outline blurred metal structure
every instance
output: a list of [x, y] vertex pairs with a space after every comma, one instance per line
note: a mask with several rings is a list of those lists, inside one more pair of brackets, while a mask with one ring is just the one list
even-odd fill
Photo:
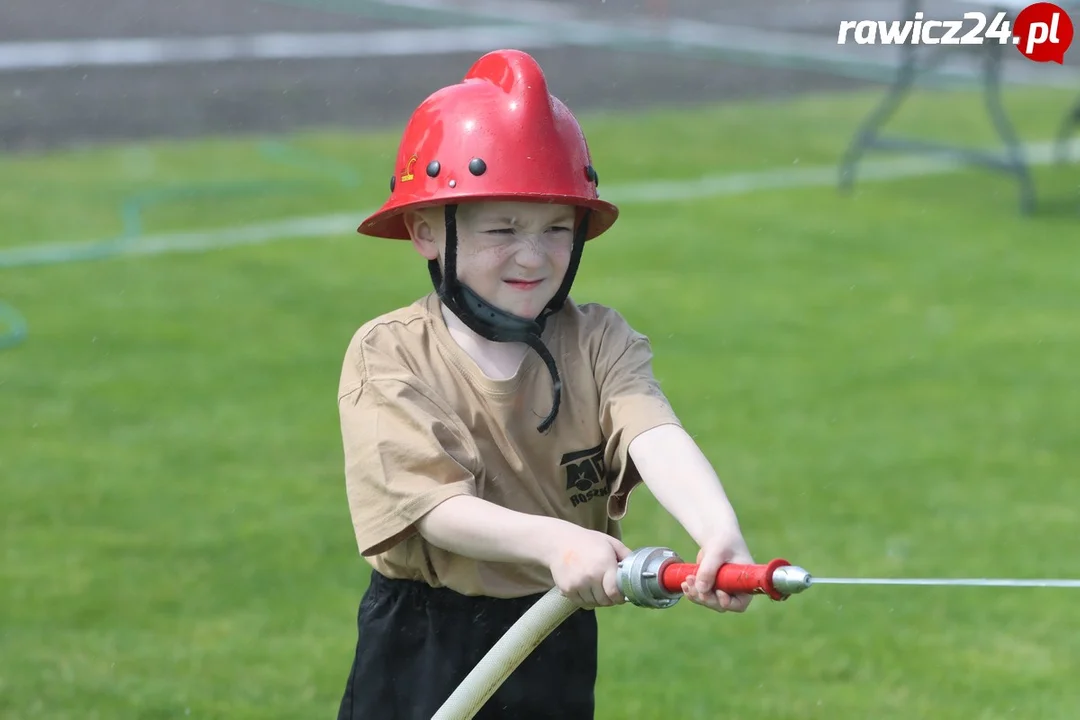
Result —
[[[907, 137], [885, 135], [882, 131], [884, 126], [895, 113], [914, 86], [919, 75], [935, 68], [948, 52], [965, 46], [947, 45], [924, 46], [908, 42], [901, 45], [901, 60], [894, 79], [882, 101], [867, 117], [841, 160], [839, 186], [842, 192], [849, 192], [854, 185], [857, 164], [867, 151], [872, 149], [943, 154], [963, 162], [1012, 175], [1018, 184], [1020, 210], [1024, 215], [1033, 212], [1037, 203], [1037, 193], [1018, 135], [1002, 104], [1001, 90], [1005, 52], [1015, 52], [1015, 45], [987, 40], [974, 49], [982, 55], [981, 76], [985, 105], [996, 132], [1004, 145], [1004, 152], [997, 153]], [[1065, 161], [1067, 142], [1074, 127], [1080, 125], [1080, 96], [1065, 116], [1057, 135], [1057, 154], [1060, 161]], [[1000, 12], [1008, 12], [1010, 23], [1015, 22], [1015, 13], [1032, 3], [1023, 0], [960, 0], [969, 4], [989, 8], [988, 19]], [[910, 19], [923, 10], [923, 0], [903, 0], [903, 19]], [[1058, 2], [1067, 11], [1080, 10], [1080, 2]], [[924, 49], [925, 58], [920, 58], [920, 48]]]

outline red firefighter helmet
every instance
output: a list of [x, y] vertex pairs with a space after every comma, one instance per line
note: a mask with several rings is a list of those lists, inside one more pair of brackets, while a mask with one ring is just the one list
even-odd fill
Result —
[[402, 214], [410, 209], [483, 200], [551, 202], [591, 209], [586, 239], [594, 238], [610, 228], [618, 216], [617, 206], [599, 199], [597, 189], [598, 179], [584, 135], [576, 118], [559, 99], [549, 94], [543, 72], [532, 56], [518, 50], [499, 50], [484, 55], [471, 67], [461, 83], [448, 86], [430, 95], [411, 116], [401, 139], [388, 201], [357, 228], [361, 234], [394, 239], [410, 239]]

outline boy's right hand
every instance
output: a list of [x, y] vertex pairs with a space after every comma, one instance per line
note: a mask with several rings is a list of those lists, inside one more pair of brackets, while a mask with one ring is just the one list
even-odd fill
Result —
[[632, 552], [619, 540], [604, 533], [574, 526], [570, 526], [556, 536], [551, 546], [552, 552], [548, 565], [554, 581], [559, 590], [576, 605], [585, 609], [622, 604], [626, 599], [617, 584], [617, 563]]

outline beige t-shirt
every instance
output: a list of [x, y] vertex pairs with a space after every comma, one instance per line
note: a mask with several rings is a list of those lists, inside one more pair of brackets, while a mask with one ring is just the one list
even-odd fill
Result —
[[344, 359], [338, 397], [344, 452], [347, 495], [358, 548], [376, 570], [389, 577], [418, 580], [469, 595], [512, 597], [548, 591], [554, 583], [545, 567], [478, 561], [447, 552], [425, 541], [413, 524], [445, 499], [469, 494], [517, 511], [554, 517], [619, 537], [630, 491], [641, 481], [628, 455], [628, 445], [637, 435], [656, 426], [680, 422], [653, 376], [649, 339], [631, 328], [618, 312], [598, 304], [577, 305], [571, 300], [548, 320], [542, 339], [556, 361], [564, 385], [559, 415], [546, 435], [535, 429], [552, 407], [552, 380], [542, 360], [531, 349], [513, 379], [488, 378], [449, 334], [437, 294], [433, 292], [412, 304], [367, 322], [354, 334]]

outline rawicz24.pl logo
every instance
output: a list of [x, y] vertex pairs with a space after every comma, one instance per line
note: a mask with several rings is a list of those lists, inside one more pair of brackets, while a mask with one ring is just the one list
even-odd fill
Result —
[[1054, 62], [1061, 64], [1073, 40], [1074, 30], [1071, 18], [1063, 9], [1052, 3], [1040, 2], [1024, 7], [1012, 21], [1005, 12], [999, 12], [989, 21], [984, 13], [977, 11], [963, 13], [963, 20], [926, 20], [922, 12], [917, 12], [914, 19], [889, 21], [879, 20], [844, 20], [839, 25], [838, 44], [846, 44], [850, 41], [868, 45], [892, 45], [913, 44], [936, 45], [981, 45], [985, 43], [1013, 44], [1027, 58], [1036, 62]]

